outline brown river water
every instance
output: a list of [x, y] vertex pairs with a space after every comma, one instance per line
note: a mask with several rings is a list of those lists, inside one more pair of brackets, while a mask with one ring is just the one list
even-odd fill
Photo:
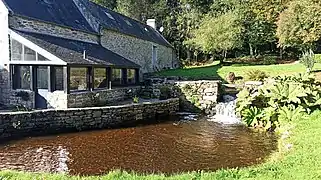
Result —
[[274, 135], [270, 134], [254, 132], [247, 128], [241, 125], [224, 125], [208, 121], [204, 118], [198, 118], [198, 120], [185, 121], [179, 121], [178, 117], [171, 117], [170, 121], [134, 127], [117, 129], [90, 131], [41, 137], [33, 137], [7, 142], [0, 145], [0, 169], [6, 169], [41, 172], [59, 172], [68, 173], [74, 175], [97, 175], [104, 174], [110, 170], [119, 169], [144, 173], [164, 173], [168, 174], [175, 173], [202, 170], [208, 171], [224, 168], [242, 167], [260, 163], [274, 150], [276, 149], [277, 139]]

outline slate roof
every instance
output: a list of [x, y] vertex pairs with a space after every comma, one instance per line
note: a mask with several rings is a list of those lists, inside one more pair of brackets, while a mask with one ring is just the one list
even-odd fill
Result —
[[[31, 18], [56, 24], [70, 27], [75, 29], [89, 32], [98, 34], [101, 32], [98, 32], [92, 28], [73, 1], [74, 0], [2, 0], [7, 6], [10, 12], [10, 13]], [[168, 47], [172, 47], [168, 41], [156, 30], [145, 24], [120, 14], [96, 4], [87, 0], [81, 0], [82, 3], [87, 11], [93, 15], [98, 21], [102, 27], [120, 32], [121, 33], [137, 37], [138, 38], [157, 43]], [[111, 19], [109, 15], [111, 15]]]
[[[56, 56], [66, 62], [70, 65], [99, 65], [116, 67], [123, 68], [140, 68], [140, 66], [129, 60], [105, 48], [100, 45], [86, 42], [79, 41], [67, 39], [40, 34], [23, 32], [19, 31], [14, 31], [22, 36]], [[86, 53], [86, 59], [83, 58], [83, 53], [85, 49]]]
[[131, 35], [145, 40], [154, 42], [162, 45], [171, 47], [170, 43], [156, 30], [145, 24], [123, 15], [106, 8], [94, 3], [87, 0], [83, 0], [84, 5], [85, 5], [88, 10], [94, 17], [98, 19], [98, 20], [104, 28], [105, 28], [117, 31], [122, 33]]
[[10, 13], [39, 20], [57, 24], [70, 27], [75, 29], [89, 32], [96, 33], [79, 10], [72, 0], [2, 0], [6, 4], [8, 8]]

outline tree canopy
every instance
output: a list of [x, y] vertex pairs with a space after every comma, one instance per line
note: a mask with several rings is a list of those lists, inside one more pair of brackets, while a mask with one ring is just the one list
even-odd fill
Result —
[[[189, 59], [200, 56], [206, 57], [209, 55], [219, 55], [224, 56], [228, 54], [235, 56], [235, 54], [246, 55], [254, 57], [260, 55], [286, 53], [288, 49], [300, 49], [308, 47], [311, 48], [318, 44], [321, 37], [321, 2], [318, 0], [142, 0], [138, 1], [134, 0], [91, 0], [104, 6], [115, 10], [137, 20], [145, 23], [148, 18], [155, 18], [157, 21], [157, 28], [164, 27], [164, 31], [162, 33], [169, 42], [175, 47], [180, 59]], [[300, 50], [293, 54], [299, 54]]]

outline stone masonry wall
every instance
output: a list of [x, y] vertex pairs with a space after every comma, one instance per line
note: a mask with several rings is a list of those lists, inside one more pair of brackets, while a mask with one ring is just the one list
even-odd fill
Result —
[[154, 89], [159, 89], [160, 94], [169, 93], [171, 97], [179, 97], [180, 101], [180, 106], [181, 110], [186, 111], [193, 112], [197, 112], [201, 111], [207, 114], [215, 114], [215, 108], [218, 101], [219, 93], [219, 87], [220, 81], [209, 81], [205, 80], [197, 81], [174, 81], [176, 80], [171, 81], [155, 79], [151, 81]]
[[161, 115], [168, 115], [179, 111], [179, 99], [171, 99], [150, 103], [133, 104], [122, 106], [114, 106], [94, 108], [86, 108], [62, 110], [51, 110], [24, 112], [0, 113], [0, 139], [6, 139], [16, 137], [30, 136], [34, 134], [40, 135], [41, 134], [55, 133], [67, 131], [76, 131], [91, 129], [97, 129], [115, 127], [137, 122], [142, 120], [149, 121]]
[[69, 94], [68, 95], [68, 108], [81, 107], [87, 107], [98, 106], [99, 104], [103, 104], [115, 102], [124, 100], [128, 98], [131, 98], [132, 96], [137, 94], [141, 87], [137, 86], [133, 87], [118, 88], [109, 90], [101, 90], [90, 92], [76, 92]]
[[10, 16], [9, 21], [9, 27], [14, 29], [31, 32], [47, 34], [48, 35], [60, 37], [88, 42], [95, 43], [97, 44], [99, 39], [98, 35], [97, 35], [76, 30], [70, 28], [57, 25], [29, 19], [20, 17], [18, 16]]
[[[161, 45], [134, 37], [132, 36], [121, 34], [117, 32], [105, 29], [102, 32], [101, 42], [104, 47], [134, 62], [142, 67], [140, 72], [144, 73], [153, 72], [157, 70], [161, 70], [165, 68], [173, 68], [178, 66], [178, 62], [173, 49], [172, 48]], [[153, 46], [157, 46], [157, 60], [155, 65], [157, 69], [152, 68], [152, 50]]]

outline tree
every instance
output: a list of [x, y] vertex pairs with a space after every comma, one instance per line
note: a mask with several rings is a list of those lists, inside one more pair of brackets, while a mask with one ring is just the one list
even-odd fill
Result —
[[312, 48], [316, 41], [318, 41], [321, 37], [321, 2], [317, 0], [296, 0], [291, 2], [286, 10], [280, 14], [279, 22], [278, 20], [277, 25], [277, 35], [279, 39], [279, 45], [283, 48], [293, 47], [303, 51], [306, 51]]
[[116, 0], [91, 0], [91, 1], [96, 3], [100, 5], [110, 9], [115, 9], [117, 5], [117, 4]]
[[229, 12], [217, 17], [208, 16], [204, 18], [199, 28], [193, 32], [193, 38], [186, 42], [197, 47], [208, 53], [217, 53], [215, 52], [222, 53], [223, 58], [226, 58], [227, 51], [237, 48], [241, 47], [242, 43], [240, 36], [242, 31], [242, 26], [238, 23], [238, 19], [237, 15], [233, 12]]

